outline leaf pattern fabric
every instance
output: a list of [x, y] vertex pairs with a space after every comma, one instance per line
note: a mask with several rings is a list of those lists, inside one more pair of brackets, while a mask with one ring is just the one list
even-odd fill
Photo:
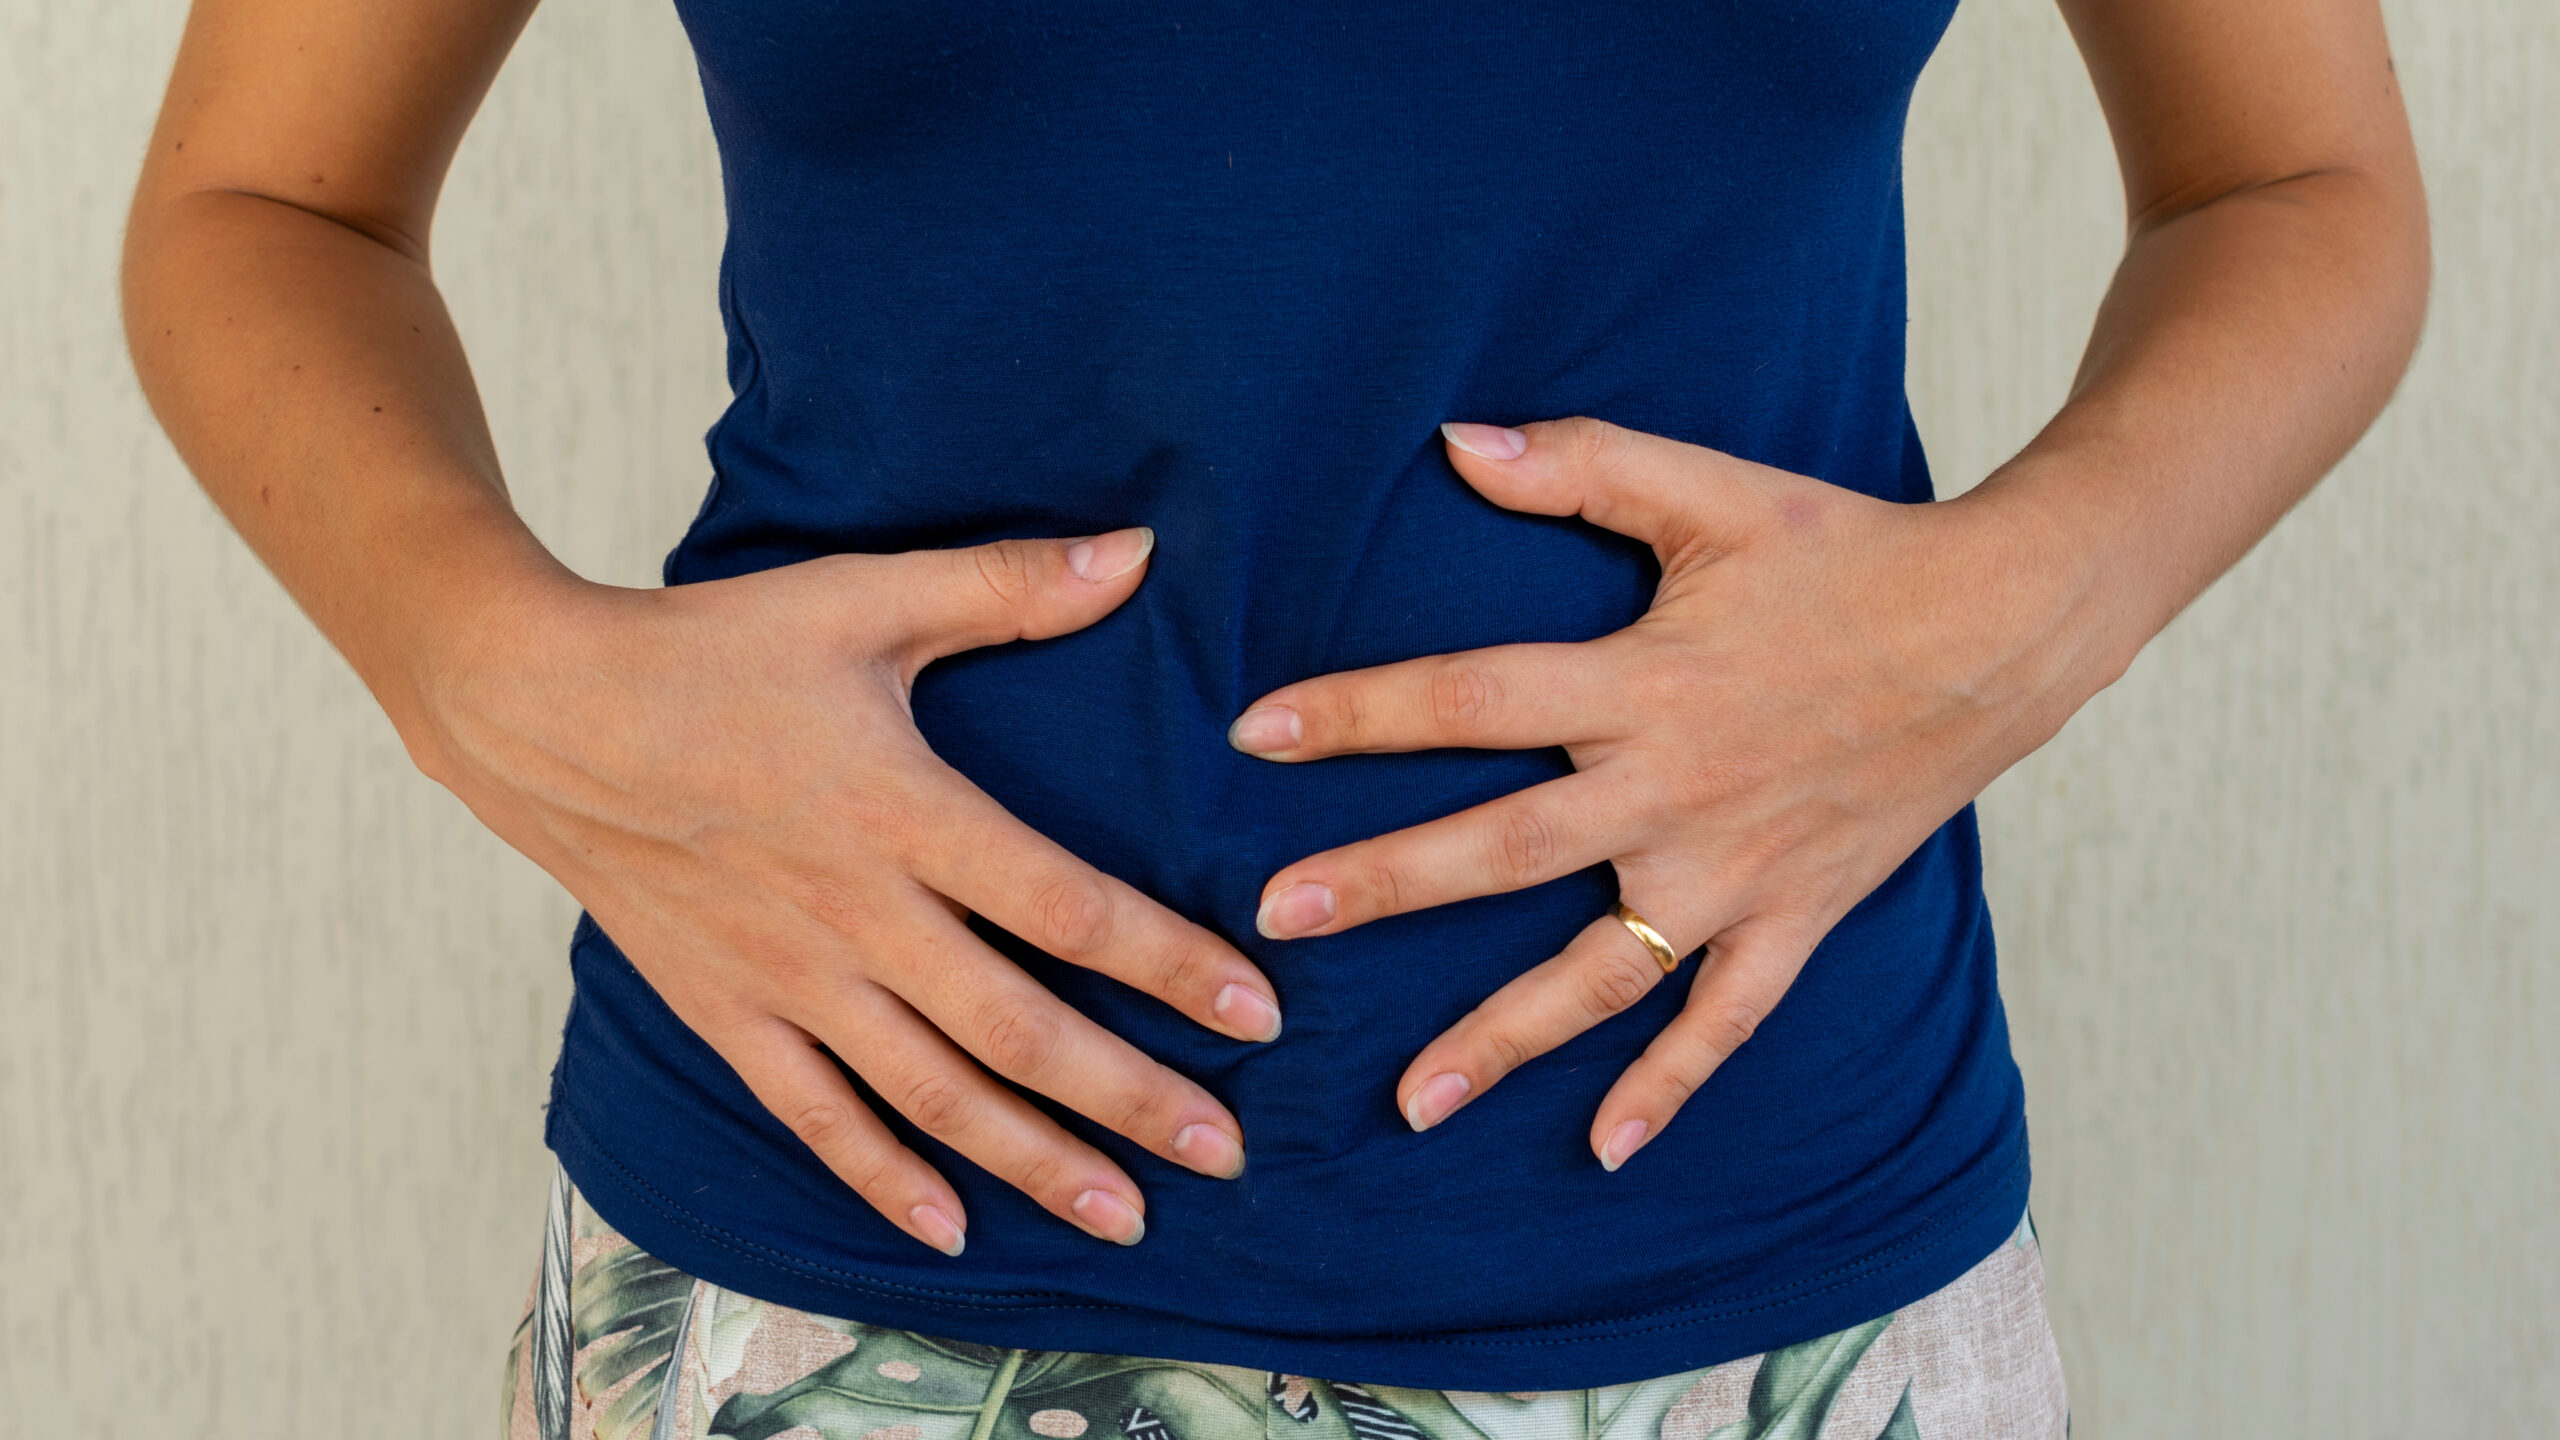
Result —
[[2044, 1305], [2041, 1257], [2030, 1223], [1956, 1282], [1910, 1307], [1830, 1335], [1699, 1371], [1585, 1390], [1501, 1394], [1405, 1388], [1149, 1358], [983, 1346], [809, 1314], [719, 1289], [662, 1263], [618, 1235], [571, 1190], [546, 1222], [543, 1265], [506, 1359], [504, 1392], [506, 1440], [1495, 1440], [2054, 1440], [2067, 1434], [2067, 1399]]

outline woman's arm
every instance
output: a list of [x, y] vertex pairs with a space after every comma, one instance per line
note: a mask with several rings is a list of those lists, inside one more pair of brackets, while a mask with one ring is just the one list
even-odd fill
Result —
[[2128, 247], [2102, 304], [2069, 401], [2026, 450], [1983, 483], [1993, 501], [2039, 515], [2087, 569], [2086, 588], [2123, 662], [2254, 545], [2346, 452], [2381, 410], [2410, 360], [2423, 321], [2429, 277], [2428, 223], [2420, 176], [2381, 16], [2371, 0], [2303, 0], [2237, 5], [2208, 0], [2062, 0], [2114, 135], [2130, 213]]
[[472, 617], [484, 606], [524, 603], [570, 578], [514, 515], [464, 352], [427, 266], [427, 228], [441, 182], [466, 125], [534, 5], [531, 0], [356, 6], [296, 0], [228, 0], [193, 8], [129, 218], [123, 275], [128, 338], [147, 396], [208, 494], [374, 690], [423, 764], [433, 767], [418, 668], [482, 628]]
[[974, 937], [960, 917], [972, 908], [1053, 954], [1118, 977], [1239, 1040], [1270, 1039], [1280, 1020], [1268, 981], [1231, 948], [1033, 833], [928, 752], [905, 707], [914, 674], [940, 654], [1089, 625], [1133, 593], [1153, 538], [1145, 531], [894, 556], [837, 556], [734, 580], [657, 592], [584, 583], [549, 555], [513, 513], [464, 355], [427, 267], [427, 222], [458, 139], [532, 5], [529, 0], [198, 0], [135, 200], [124, 263], [127, 328], [146, 393], [204, 487], [381, 700], [417, 763], [577, 896], [673, 1008], [843, 1180], [917, 1240], [959, 1254], [967, 1218], [953, 1189], [864, 1105], [839, 1065], [848, 1066], [918, 1126], [1092, 1234], [1134, 1244], [1145, 1202], [1126, 1174], [995, 1077], [1050, 1095], [1176, 1163], [1226, 1177], [1244, 1164], [1237, 1122], [1213, 1097], [1065, 1006]]
[[[1601, 1102], [1588, 1143], [1612, 1170], [1651, 1138], [1777, 1003], [1821, 937], [1953, 813], [2121, 674], [2142, 645], [2259, 539], [2369, 425], [2407, 364], [2422, 318], [2428, 266], [2424, 198], [2374, 0], [2064, 0], [2116, 137], [2131, 204], [2130, 240], [2068, 404], [2027, 449], [1969, 493], [1939, 506], [1898, 506], [1707, 450], [1582, 419], [1509, 429], [1449, 425], [1450, 460], [1475, 488], [1510, 508], [1580, 516], [1652, 543], [1665, 574], [1651, 611], [1627, 631], [1588, 644], [1504, 647], [1319, 678], [1272, 692], [1237, 720], [1237, 746], [1275, 761], [1442, 746], [1566, 747], [1577, 773], [1451, 817], [1304, 859], [1266, 884], [1261, 925], [1275, 937], [1327, 934], [1389, 914], [1522, 887], [1610, 860], [1625, 900], [1684, 952], [1709, 946], [1684, 1008]], [[1437, 1123], [1514, 1068], [1631, 1005], [1664, 977], [1628, 928], [1601, 916], [1558, 956], [1509, 984], [1421, 1052], [1399, 1083], [1398, 1102], [1417, 1130]]]

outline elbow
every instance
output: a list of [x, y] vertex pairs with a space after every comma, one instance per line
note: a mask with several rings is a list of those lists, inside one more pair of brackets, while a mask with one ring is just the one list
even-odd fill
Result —
[[2423, 182], [2413, 158], [2407, 169], [2404, 198], [2401, 203], [2402, 253], [2398, 266], [2399, 288], [2406, 298], [2406, 339], [2402, 366], [2415, 349], [2426, 319], [2431, 298], [2433, 269], [2432, 228]]
[[231, 303], [254, 304], [253, 295], [271, 295], [318, 255], [359, 256], [428, 271], [427, 251], [419, 228], [352, 209], [321, 209], [276, 190], [203, 173], [180, 176], [155, 158], [144, 166], [127, 218], [119, 259], [119, 292], [127, 346], [147, 396], [153, 396], [155, 378], [182, 352], [183, 331], [208, 322], [227, 323]]
[[2322, 227], [2348, 257], [2344, 273], [2371, 318], [2369, 332], [2386, 397], [2398, 387], [2418, 348], [2428, 312], [2433, 280], [2432, 233], [2425, 187], [2414, 154], [2404, 150], [2386, 161], [2339, 171], [2336, 200], [2323, 212]]
[[2389, 379], [2394, 388], [2417, 350], [2428, 312], [2433, 282], [2432, 229], [2424, 183], [2414, 155], [2405, 151], [2390, 162], [2357, 170], [2359, 201], [2351, 215], [2341, 214], [2340, 233], [2360, 240], [2362, 288], [2379, 321], [2380, 338], [2387, 347]]
[[171, 288], [162, 281], [175, 240], [164, 200], [156, 191], [152, 174], [147, 167], [127, 213], [118, 260], [118, 296], [127, 349], [147, 399], [153, 394], [159, 340], [174, 336], [173, 319], [165, 302]]
[[2284, 236], [2304, 266], [2367, 317], [2363, 330], [2369, 356], [2382, 362], [2394, 386], [2415, 352], [2426, 317], [2432, 282], [2432, 239], [2427, 198], [2417, 159], [2403, 132], [2401, 143], [2368, 154], [2268, 176], [2200, 184], [2151, 197], [2132, 213], [2128, 231], [2134, 242], [2193, 224], [2215, 225], [2217, 216], [2255, 215], [2267, 234]]

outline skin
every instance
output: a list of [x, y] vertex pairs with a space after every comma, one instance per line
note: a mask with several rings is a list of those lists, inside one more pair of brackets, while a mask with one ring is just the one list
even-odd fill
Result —
[[[428, 223], [455, 146], [530, 9], [530, 0], [197, 0], [137, 192], [123, 269], [128, 334], [147, 395], [206, 490], [374, 692], [418, 765], [584, 903], [670, 1005], [851, 1188], [921, 1242], [957, 1255], [968, 1223], [954, 1191], [858, 1098], [835, 1055], [910, 1121], [1092, 1235], [1135, 1244], [1146, 1201], [1125, 1173], [996, 1080], [1012, 1079], [1204, 1175], [1239, 1174], [1245, 1137], [1217, 1100], [1054, 999], [960, 923], [973, 910], [1057, 956], [1116, 977], [1245, 1045], [1279, 1033], [1271, 984], [1232, 947], [1030, 831], [929, 753], [906, 708], [915, 673], [943, 654], [1090, 625], [1143, 581], [1146, 531], [900, 555], [840, 555], [714, 584], [637, 591], [585, 582], [544, 550], [513, 512], [466, 361], [429, 270]], [[2428, 270], [2423, 198], [2380, 21], [2371, 0], [2065, 0], [2118, 144], [2132, 224], [2069, 404], [2024, 452], [1959, 500], [1905, 507], [1593, 419], [1448, 428], [1452, 464], [1497, 504], [1583, 518], [1652, 543], [1664, 570], [1654, 607], [1627, 631], [1586, 644], [1512, 647], [1306, 680], [1263, 697], [1236, 724], [1238, 747], [1281, 763], [1432, 746], [1566, 747], [1575, 775], [1447, 819], [1303, 859], [1270, 878], [1260, 925], [1272, 937], [1306, 936], [1612, 862], [1626, 900], [1696, 961], [1687, 1006], [1602, 1102], [1589, 1141], [1604, 1166], [1623, 1165], [1778, 1002], [1819, 937], [1951, 813], [2043, 741], [2314, 484], [2380, 410], [2416, 342]], [[1421, 1052], [1397, 1094], [1419, 1129], [1665, 979], [1628, 930], [1606, 916]]]
[[[1269, 880], [1258, 925], [1274, 938], [1329, 934], [1387, 915], [1530, 885], [1608, 860], [1626, 901], [1683, 954], [1705, 946], [1683, 1010], [1603, 1097], [1588, 1142], [1613, 1172], [1652, 1138], [1779, 1002], [1820, 939], [1939, 825], [2125, 671], [2138, 649], [2273, 526], [2360, 437], [2405, 369], [2422, 321], [2429, 263], [2424, 198], [2380, 14], [2355, 0], [2063, 0], [2112, 129], [2128, 194], [2129, 241], [2066, 405], [2032, 444], [1969, 493], [1936, 506], [1896, 506], [1716, 452], [1579, 418], [1520, 428], [1444, 425], [1451, 464], [1489, 500], [1521, 511], [1579, 516], [1652, 544], [1664, 574], [1651, 610], [1629, 629], [1587, 644], [1502, 647], [1311, 679], [1255, 701], [1230, 732], [1238, 749], [1280, 762], [1445, 746], [1566, 747], [1577, 773], [1441, 820], [1304, 858]], [[1415, 1130], [1435, 1125], [1521, 1064], [1633, 1004], [1666, 976], [1628, 928], [1605, 916], [1424, 1048], [1398, 1082], [1398, 1103]]]

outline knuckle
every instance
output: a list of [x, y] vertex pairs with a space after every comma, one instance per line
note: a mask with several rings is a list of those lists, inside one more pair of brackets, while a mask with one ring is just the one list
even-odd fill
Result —
[[874, 1148], [838, 1160], [831, 1168], [858, 1194], [868, 1197], [884, 1197], [892, 1192], [902, 1176], [902, 1168], [894, 1156], [884, 1149]]
[[[763, 999], [774, 993], [795, 994], [804, 992], [819, 968], [804, 947], [766, 934], [752, 932], [723, 936], [727, 949], [746, 973], [763, 986]], [[748, 1022], [763, 1017], [742, 1013], [737, 1019]]]
[[1307, 726], [1306, 739], [1310, 745], [1320, 737], [1331, 744], [1340, 747], [1356, 747], [1365, 743], [1370, 729], [1370, 720], [1360, 684], [1327, 685], [1315, 694], [1314, 703], [1301, 708], [1302, 722]]
[[730, 1059], [744, 1073], [759, 1058], [759, 1053], [774, 1042], [770, 1010], [739, 989], [718, 989], [700, 992], [669, 984], [661, 989], [662, 996], [688, 1026], [725, 1059]]
[[1042, 882], [1029, 901], [1042, 946], [1060, 958], [1077, 959], [1091, 955], [1103, 944], [1111, 928], [1113, 904], [1109, 889], [1091, 874], [1069, 873]]
[[1010, 609], [1025, 605], [1036, 591], [1036, 570], [1028, 547], [1020, 542], [1004, 541], [975, 547], [970, 551], [978, 577], [994, 600], [1002, 607]]
[[924, 850], [923, 841], [937, 830], [948, 797], [935, 792], [912, 774], [877, 774], [844, 785], [821, 799], [820, 814], [864, 851], [887, 858], [899, 869], [910, 870]]
[[1778, 824], [1745, 834], [1732, 842], [1725, 857], [1731, 872], [1744, 876], [1763, 876], [1780, 867], [1810, 838], [1801, 820], [1793, 823]]
[[1621, 792], [1618, 801], [1624, 808], [1625, 817], [1643, 835], [1658, 840], [1677, 829], [1706, 803], [1704, 797], [1693, 795], [1682, 782], [1679, 771], [1675, 769], [1657, 783], [1632, 786]]
[[823, 1098], [799, 1103], [783, 1118], [790, 1131], [813, 1151], [823, 1157], [840, 1156], [852, 1150], [859, 1131], [859, 1125], [847, 1101], [837, 1098]]
[[1561, 422], [1569, 454], [1575, 463], [1586, 468], [1607, 468], [1615, 463], [1623, 451], [1624, 433], [1619, 427], [1591, 417], [1577, 416]]
[[1704, 668], [1693, 657], [1666, 651], [1635, 651], [1633, 663], [1627, 666], [1621, 683], [1623, 694], [1635, 707], [1648, 714], [1685, 715], [1698, 713], [1698, 707], [1714, 698], [1706, 693]]
[[1500, 680], [1481, 667], [1470, 663], [1452, 662], [1433, 667], [1427, 678], [1425, 699], [1430, 719], [1444, 733], [1461, 737], [1478, 733], [1499, 709], [1502, 699]]
[[780, 882], [784, 892], [801, 911], [833, 933], [851, 938], [872, 932], [881, 922], [880, 906], [867, 887], [831, 873], [803, 871]]
[[1170, 1138], [1169, 1115], [1174, 1107], [1166, 1085], [1141, 1083], [1114, 1097], [1105, 1113], [1094, 1116], [1117, 1132], [1149, 1143]]
[[846, 973], [839, 957], [816, 954], [808, 947], [773, 937], [743, 936], [732, 942], [734, 953], [743, 961], [752, 980], [749, 992], [757, 1001], [796, 1012], [825, 1003], [838, 992]]
[[1753, 1037], [1761, 1017], [1756, 1008], [1737, 1002], [1727, 1002], [1710, 1006], [1702, 1015], [1702, 1032], [1719, 1060], [1734, 1053]]
[[1497, 820], [1492, 857], [1499, 878], [1517, 887], [1545, 877], [1562, 847], [1555, 823], [1540, 810], [1524, 804], [1507, 808]]
[[1610, 951], [1598, 957], [1579, 971], [1581, 999], [1585, 1012], [1594, 1019], [1606, 1018], [1627, 1009], [1648, 992], [1657, 969], [1649, 957], [1640, 962], [1632, 957]]
[[1699, 748], [1672, 753], [1665, 761], [1664, 784], [1659, 788], [1689, 804], [1702, 805], [1746, 793], [1761, 779], [1759, 761], [1745, 752]]
[[1505, 1026], [1488, 1026], [1475, 1038], [1479, 1052], [1490, 1062], [1496, 1073], [1505, 1074], [1517, 1069], [1536, 1056], [1537, 1050], [1517, 1032]]
[[1059, 1194], [1069, 1176], [1069, 1168], [1061, 1157], [1044, 1151], [1031, 1156], [1022, 1163], [1012, 1180], [1017, 1189], [1036, 1198], [1047, 1196], [1062, 1209], [1072, 1196]]
[[[1352, 888], [1366, 897], [1374, 912], [1379, 915], [1402, 913], [1406, 907], [1404, 901], [1405, 882], [1396, 865], [1390, 858], [1371, 858], [1357, 868], [1358, 884]], [[1349, 902], [1347, 896], [1344, 903], [1347, 911]]]
[[965, 1129], [973, 1117], [976, 1101], [954, 1075], [934, 1073], [921, 1076], [907, 1088], [900, 1107], [910, 1120], [927, 1133], [946, 1138]]
[[983, 1018], [981, 1032], [984, 1057], [990, 1068], [1012, 1080], [1028, 1082], [1046, 1072], [1056, 1057], [1064, 1034], [1058, 1018], [1037, 1001], [1006, 995], [990, 1003]]
[[1156, 983], [1159, 994], [1165, 998], [1194, 997], [1207, 994], [1216, 983], [1223, 971], [1216, 967], [1211, 956], [1201, 945], [1185, 940], [1168, 946], [1157, 972]]

